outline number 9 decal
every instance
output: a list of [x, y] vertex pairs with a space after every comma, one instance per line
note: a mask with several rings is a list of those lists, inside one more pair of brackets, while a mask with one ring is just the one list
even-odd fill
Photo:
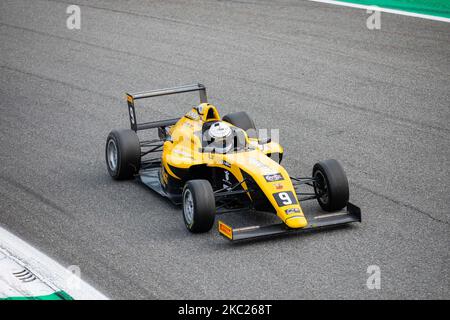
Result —
[[288, 206], [288, 205], [297, 204], [297, 203], [296, 199], [294, 195], [291, 191], [286, 191], [288, 192], [284, 192], [274, 193], [273, 195], [279, 207]]
[[279, 196], [282, 201], [283, 205], [288, 205], [292, 204], [292, 201], [289, 196], [286, 192], [283, 192], [279, 194]]

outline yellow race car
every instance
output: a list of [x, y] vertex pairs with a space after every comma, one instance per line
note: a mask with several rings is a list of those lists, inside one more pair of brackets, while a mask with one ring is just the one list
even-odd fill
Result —
[[[127, 95], [128, 107], [131, 129], [112, 130], [107, 138], [105, 154], [108, 172], [114, 179], [121, 180], [139, 177], [140, 181], [151, 189], [182, 207], [184, 222], [188, 230], [194, 233], [208, 232], [213, 226], [217, 215], [228, 213], [269, 212], [278, 216], [280, 223], [263, 226], [258, 225], [234, 228], [222, 221], [218, 222], [218, 231], [228, 239], [235, 241], [276, 235], [362, 221], [360, 209], [349, 202], [349, 188], [345, 172], [339, 163], [332, 159], [318, 162], [314, 165], [311, 177], [299, 178], [291, 177], [280, 164], [283, 157], [283, 149], [276, 141], [258, 136], [254, 121], [244, 112], [237, 112], [221, 117], [215, 106], [207, 102], [206, 89], [201, 83]], [[199, 91], [200, 103], [180, 118], [141, 123], [137, 123], [135, 100], [194, 91]], [[300, 202], [316, 199], [323, 211], [309, 213], [302, 210]], [[158, 139], [140, 140], [136, 132], [150, 129], [158, 129]], [[310, 188], [310, 191], [301, 191], [303, 187]]]

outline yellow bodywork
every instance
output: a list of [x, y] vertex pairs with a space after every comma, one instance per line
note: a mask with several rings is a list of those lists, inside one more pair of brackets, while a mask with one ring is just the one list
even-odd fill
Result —
[[[307, 223], [297, 197], [289, 175], [281, 165], [267, 156], [267, 154], [282, 153], [283, 149], [277, 142], [271, 142], [263, 145], [259, 144], [257, 139], [250, 139], [245, 135], [246, 142], [252, 147], [250, 151], [235, 152], [224, 154], [202, 152], [202, 142], [200, 137], [193, 133], [201, 131], [204, 122], [221, 120], [216, 108], [210, 104], [205, 103], [192, 109], [173, 126], [169, 130], [171, 141], [165, 141], [163, 145], [161, 179], [163, 184], [167, 183], [167, 174], [176, 179], [180, 179], [169, 167], [186, 169], [196, 165], [205, 165], [211, 167], [217, 167], [227, 170], [239, 181], [244, 181], [242, 170], [251, 176], [273, 206], [278, 217], [290, 228], [300, 228], [305, 227]], [[274, 194], [289, 193], [291, 198], [279, 204]], [[266, 181], [265, 175], [281, 174], [283, 180], [271, 182]], [[241, 186], [247, 191], [247, 186], [245, 182]]]

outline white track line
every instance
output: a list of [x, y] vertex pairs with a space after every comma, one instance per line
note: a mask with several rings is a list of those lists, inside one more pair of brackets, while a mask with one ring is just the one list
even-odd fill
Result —
[[374, 5], [364, 5], [345, 2], [336, 1], [332, 0], [309, 0], [307, 1], [317, 2], [336, 5], [356, 8], [368, 10], [374, 10], [388, 13], [408, 16], [420, 18], [437, 21], [450, 23], [450, 19], [448, 18], [441, 17], [423, 14], [420, 14], [406, 11], [391, 9], [381, 7]]
[[90, 285], [79, 278], [74, 278], [74, 274], [54, 260], [21, 239], [1, 227], [0, 228], [0, 248], [8, 252], [10, 256], [19, 261], [28, 268], [42, 280], [50, 285], [56, 290], [63, 290], [76, 300], [104, 300], [108, 298]]

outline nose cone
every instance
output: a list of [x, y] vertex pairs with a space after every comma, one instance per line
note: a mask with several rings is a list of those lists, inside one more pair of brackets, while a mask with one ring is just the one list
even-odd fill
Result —
[[287, 219], [286, 218], [285, 224], [290, 228], [302, 228], [306, 227], [308, 223], [305, 217], [298, 216], [294, 216]]

